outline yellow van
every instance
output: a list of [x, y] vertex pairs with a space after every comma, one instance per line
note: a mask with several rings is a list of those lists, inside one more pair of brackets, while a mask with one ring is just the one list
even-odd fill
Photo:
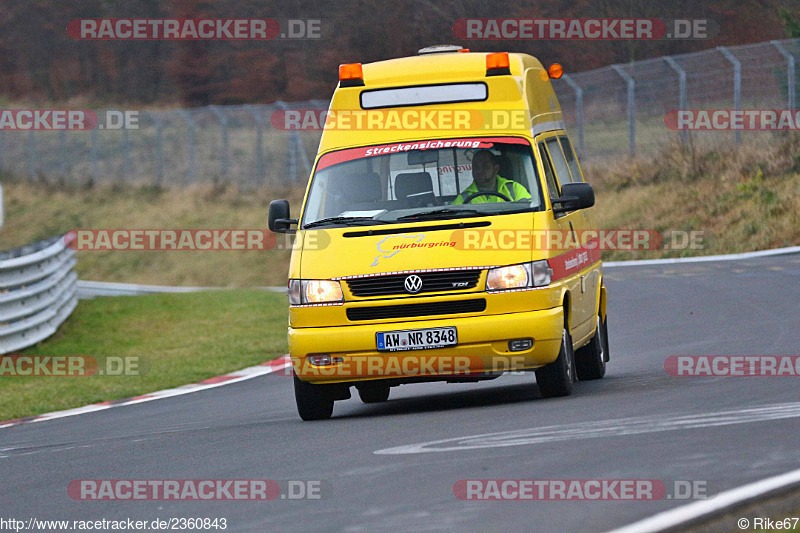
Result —
[[289, 271], [289, 354], [293, 362], [296, 404], [303, 421], [330, 418], [336, 400], [348, 399], [353, 385], [364, 403], [387, 401], [391, 387], [409, 383], [436, 381], [463, 382], [492, 379], [508, 371], [533, 371], [543, 397], [570, 395], [574, 381], [603, 378], [609, 356], [606, 315], [606, 293], [593, 215], [594, 192], [584, 180], [550, 80], [561, 75], [558, 64], [546, 69], [532, 56], [514, 53], [477, 53], [444, 45], [421, 50], [419, 55], [367, 64], [342, 64], [299, 218], [292, 220], [287, 200], [274, 200], [269, 207], [269, 227], [273, 232], [296, 233]]

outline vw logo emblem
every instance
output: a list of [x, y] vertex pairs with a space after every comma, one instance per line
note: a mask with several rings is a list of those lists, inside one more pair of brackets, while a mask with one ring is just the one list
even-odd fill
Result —
[[422, 279], [417, 275], [410, 275], [405, 278], [404, 287], [408, 293], [414, 294], [420, 291], [422, 287]]

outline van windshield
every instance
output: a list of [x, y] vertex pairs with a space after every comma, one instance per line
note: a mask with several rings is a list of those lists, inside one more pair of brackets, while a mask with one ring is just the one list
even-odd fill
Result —
[[347, 149], [325, 154], [318, 162], [304, 210], [301, 228], [329, 225], [363, 225], [491, 215], [543, 209], [543, 202], [531, 145], [525, 139], [510, 137], [495, 137], [415, 141]]

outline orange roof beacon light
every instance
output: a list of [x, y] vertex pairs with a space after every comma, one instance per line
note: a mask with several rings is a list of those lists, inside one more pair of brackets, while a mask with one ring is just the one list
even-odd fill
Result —
[[364, 86], [362, 63], [353, 63], [351, 64], [341, 64], [339, 67], [339, 73], [340, 87], [351, 87]]
[[563, 67], [557, 63], [553, 63], [547, 70], [549, 77], [553, 79], [558, 79], [562, 77], [563, 73]]
[[511, 74], [510, 69], [510, 61], [508, 52], [499, 52], [497, 53], [491, 53], [486, 56], [486, 76], [509, 75]]

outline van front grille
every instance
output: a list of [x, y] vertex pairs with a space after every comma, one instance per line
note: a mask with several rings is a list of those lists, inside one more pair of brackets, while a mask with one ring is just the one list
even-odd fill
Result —
[[[429, 292], [465, 290], [473, 288], [477, 285], [482, 271], [478, 269], [469, 270], [450, 270], [434, 272], [428, 272], [416, 273], [422, 280], [421, 289], [414, 294]], [[382, 276], [372, 276], [347, 280], [347, 284], [352, 294], [358, 297], [378, 296], [404, 294], [409, 294], [404, 285], [405, 280], [410, 274], [394, 274]]]
[[352, 321], [374, 320], [378, 319], [401, 318], [437, 315], [483, 312], [486, 308], [486, 299], [480, 298], [467, 300], [447, 301], [398, 305], [359, 307], [348, 308], [346, 312], [347, 318]]

